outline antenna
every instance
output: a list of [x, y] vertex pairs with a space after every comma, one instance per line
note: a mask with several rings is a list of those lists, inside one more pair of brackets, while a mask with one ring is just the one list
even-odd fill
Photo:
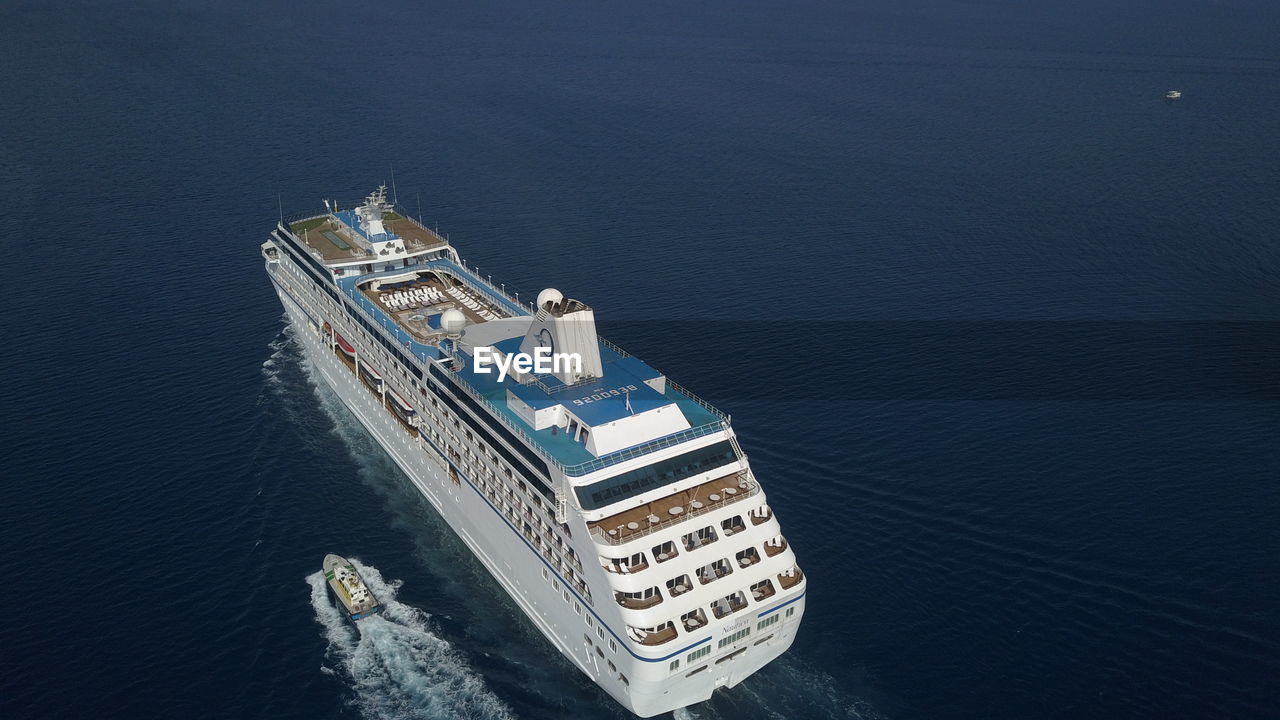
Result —
[[393, 194], [393, 204], [398, 204], [398, 194], [396, 190], [396, 186], [394, 174], [394, 170], [393, 165], [389, 163], [391, 178]]
[[282, 204], [281, 195], [278, 191], [277, 195], [279, 218], [279, 222], [283, 223], [283, 219]]
[[417, 199], [417, 204], [419, 225], [422, 225], [422, 215], [421, 204], [420, 191], [416, 193]]

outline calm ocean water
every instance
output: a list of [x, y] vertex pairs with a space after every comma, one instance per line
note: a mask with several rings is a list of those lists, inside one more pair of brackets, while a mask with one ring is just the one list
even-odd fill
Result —
[[[256, 251], [278, 214], [318, 208], [323, 197], [355, 200], [394, 172], [401, 204], [450, 234], [468, 259], [524, 295], [552, 285], [595, 306], [604, 333], [729, 412], [811, 581], [810, 606], [794, 650], [741, 686], [681, 715], [700, 718], [1275, 718], [1280, 697], [1280, 385], [1280, 205], [1280, 6], [1270, 2], [1058, 3], [913, 1], [696, 3], [482, 2], [331, 4], [145, 2], [129, 6], [13, 1], [0, 6], [0, 214], [11, 250], [0, 327], [7, 341], [0, 546], [6, 551], [7, 620], [0, 627], [0, 717], [619, 718], [624, 713], [552, 651], [332, 397], [312, 385]], [[315, 569], [329, 550], [356, 556], [394, 602], [390, 617], [355, 636], [318, 597]]]

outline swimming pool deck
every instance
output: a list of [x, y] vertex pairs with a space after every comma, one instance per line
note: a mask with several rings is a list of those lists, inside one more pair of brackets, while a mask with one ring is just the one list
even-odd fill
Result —
[[[431, 327], [427, 321], [431, 316], [439, 315], [449, 309], [456, 309], [463, 313], [471, 324], [487, 322], [487, 319], [455, 299], [446, 295], [444, 300], [434, 303], [414, 303], [414, 307], [407, 307], [402, 309], [390, 306], [381, 300], [381, 296], [394, 291], [390, 290], [372, 290], [367, 282], [357, 284], [355, 289], [379, 307], [381, 311], [396, 321], [398, 325], [413, 335], [421, 342], [432, 344], [443, 337], [443, 332], [437, 327]], [[411, 283], [412, 288], [432, 289], [444, 292], [444, 286], [438, 279], [417, 280]], [[465, 288], [464, 292], [473, 299], [484, 301], [471, 291]], [[418, 316], [423, 319], [415, 320]]]

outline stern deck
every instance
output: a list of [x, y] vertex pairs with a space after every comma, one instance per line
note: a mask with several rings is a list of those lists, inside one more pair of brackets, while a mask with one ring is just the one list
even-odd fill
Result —
[[[600, 520], [588, 523], [589, 531], [597, 542], [612, 545], [625, 543], [687, 519], [703, 514], [756, 495], [757, 488], [744, 471], [737, 471], [648, 503], [628, 509]], [[678, 507], [679, 512], [671, 512]]]

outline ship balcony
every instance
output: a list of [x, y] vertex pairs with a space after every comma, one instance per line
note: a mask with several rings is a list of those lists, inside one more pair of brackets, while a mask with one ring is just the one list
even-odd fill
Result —
[[663, 602], [663, 597], [656, 586], [641, 592], [615, 592], [614, 596], [619, 605], [625, 608], [636, 610], [641, 610], [653, 607]]
[[684, 521], [754, 496], [759, 493], [758, 485], [748, 478], [748, 471], [738, 471], [648, 503], [636, 506], [588, 524], [589, 531], [597, 543], [611, 545], [627, 543]]
[[725, 537], [729, 537], [745, 530], [746, 528], [741, 516], [735, 516], [726, 520], [721, 523], [721, 528]]
[[626, 627], [628, 635], [637, 642], [646, 646], [655, 646], [669, 642], [677, 637], [677, 632], [672, 621], [667, 621], [660, 626], [649, 628]]
[[721, 559], [700, 568], [695, 572], [698, 576], [700, 584], [705, 585], [724, 577], [732, 573], [732, 569], [727, 560]]
[[739, 591], [716, 601], [711, 606], [716, 619], [721, 619], [733, 613], [741, 610], [747, 608], [747, 602], [743, 593]]
[[624, 558], [611, 558], [601, 557], [603, 569], [614, 574], [632, 574], [647, 569], [650, 565], [644, 552], [640, 552]]
[[685, 574], [667, 581], [666, 586], [671, 597], [674, 598], [691, 590], [693, 586], [688, 574]]
[[674, 541], [667, 541], [653, 548], [653, 553], [655, 560], [659, 563], [665, 562], [678, 556], [679, 554]]
[[794, 566], [778, 575], [779, 582], [783, 590], [789, 589], [800, 583], [805, 578], [798, 566]]
[[764, 545], [765, 552], [768, 557], [773, 557], [783, 552], [787, 547], [787, 542], [780, 534], [767, 541]]
[[687, 632], [694, 631], [708, 624], [708, 621], [705, 612], [700, 608], [693, 611], [686, 613], [681, 616], [681, 622]]
[[746, 568], [759, 562], [761, 558], [755, 547], [750, 547], [736, 554], [735, 558], [740, 568]]
[[711, 544], [717, 541], [718, 537], [713, 527], [709, 526], [683, 536], [682, 541], [684, 546], [687, 551], [691, 551]]
[[775, 595], [776, 593], [772, 580], [766, 579], [752, 585], [749, 589], [754, 600], [758, 602], [766, 599]]
[[767, 504], [758, 507], [749, 514], [751, 521], [754, 526], [758, 526], [768, 521], [772, 516], [771, 510]]

